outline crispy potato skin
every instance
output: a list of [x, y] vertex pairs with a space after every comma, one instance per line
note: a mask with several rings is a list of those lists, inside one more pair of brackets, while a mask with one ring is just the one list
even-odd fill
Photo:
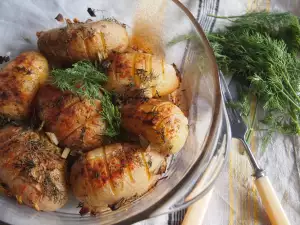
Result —
[[69, 63], [73, 63], [82, 60], [89, 60], [93, 61], [99, 59], [105, 59], [112, 51], [119, 52], [123, 52], [128, 47], [129, 39], [125, 28], [122, 26], [113, 22], [107, 21], [96, 21], [98, 22], [80, 23], [68, 24], [68, 27], [54, 29], [37, 33], [38, 39], [38, 49], [51, 61], [55, 61]]
[[123, 199], [128, 199], [134, 196], [143, 194], [153, 187], [159, 178], [161, 173], [164, 172], [166, 164], [164, 157], [155, 152], [147, 151], [143, 150], [140, 146], [126, 143], [109, 145], [96, 149], [85, 154], [74, 164], [71, 170], [71, 175], [70, 179], [73, 192], [77, 199], [82, 202], [91, 211], [98, 212], [102, 208], [115, 203]]
[[7, 64], [0, 73], [0, 113], [8, 117], [15, 119], [24, 119], [28, 117], [30, 112], [30, 107], [35, 95], [37, 92], [40, 85], [44, 83], [48, 76], [48, 63], [45, 57], [40, 54], [41, 53], [31, 51], [33, 52], [25, 52], [19, 55], [18, 57]]
[[37, 210], [48, 211], [54, 211], [60, 208], [66, 203], [68, 198], [67, 193], [66, 176], [65, 178], [66, 165], [65, 161], [55, 152], [59, 151], [58, 147], [49, 142], [47, 138], [35, 132], [18, 127], [9, 126], [0, 130], [0, 138], [1, 142], [0, 147], [0, 181], [10, 195], [15, 196], [20, 203], [23, 203]]
[[177, 76], [177, 72], [173, 66], [165, 63], [163, 59], [154, 56], [150, 54], [143, 53], [137, 52], [127, 52], [129, 53], [111, 54], [109, 58], [112, 62], [108, 71], [109, 79], [106, 87], [110, 90], [113, 90], [119, 93], [127, 93], [131, 91], [138, 90], [142, 91], [144, 96], [149, 98], [168, 95], [174, 91], [179, 87], [180, 83], [179, 77]]
[[188, 135], [188, 121], [181, 110], [177, 106], [170, 102], [163, 101], [156, 99], [151, 99], [146, 102], [140, 102], [136, 104], [128, 104], [124, 106], [121, 110], [122, 118], [122, 126], [127, 130], [137, 135], [141, 135], [148, 140], [153, 148], [161, 152], [159, 153], [165, 154], [176, 153], [182, 148], [185, 143], [186, 139]]
[[79, 150], [86, 151], [91, 150], [102, 145], [103, 141], [103, 135], [107, 126], [100, 116], [101, 106], [100, 101], [96, 101], [91, 102], [90, 100], [81, 99], [75, 95], [69, 92], [63, 92], [57, 88], [50, 85], [44, 85], [39, 91], [37, 97], [37, 105], [40, 119], [45, 122], [45, 127], [46, 131], [54, 133], [59, 141], [61, 146], [71, 148], [71, 150]]

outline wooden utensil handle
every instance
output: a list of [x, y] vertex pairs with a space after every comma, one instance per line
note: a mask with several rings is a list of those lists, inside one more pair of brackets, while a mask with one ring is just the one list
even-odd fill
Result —
[[198, 201], [189, 207], [183, 220], [182, 225], [201, 225], [203, 222], [204, 217], [206, 213], [210, 201], [213, 191], [213, 187], [205, 196]]
[[268, 177], [266, 175], [255, 180], [255, 182], [256, 186], [261, 198], [262, 202], [262, 203], [269, 218], [272, 224], [273, 225], [290, 225], [290, 223], [284, 211], [278, 198]]

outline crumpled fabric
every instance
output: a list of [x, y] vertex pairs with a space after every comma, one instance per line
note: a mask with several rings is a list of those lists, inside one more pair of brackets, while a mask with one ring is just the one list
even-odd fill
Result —
[[[228, 160], [215, 185], [214, 191], [203, 224], [207, 225], [266, 225], [270, 224], [262, 206], [251, 176], [252, 170], [245, 154], [242, 155], [238, 141], [233, 141]], [[87, 12], [87, 7], [82, 7], [83, 1], [75, 0], [57, 0], [49, 1], [27, 0], [1, 0], [0, 5], [0, 55], [8, 54], [13, 58], [21, 51], [36, 49], [36, 40], [35, 32], [62, 25], [54, 19], [59, 12], [68, 18], [78, 17], [83, 21], [90, 18]], [[300, 181], [296, 163], [296, 155], [299, 151], [299, 141], [297, 137], [291, 137], [280, 135], [273, 136], [270, 144], [265, 151], [261, 149], [263, 133], [256, 133], [251, 142], [251, 146], [261, 166], [265, 169], [288, 216], [292, 225], [300, 225]], [[211, 31], [223, 28], [229, 22], [206, 16], [210, 14], [224, 16], [239, 15], [252, 10], [290, 11], [300, 16], [300, 1], [294, 0], [182, 0], [197, 19], [205, 31]], [[152, 225], [180, 224], [185, 212], [178, 212], [168, 215], [164, 215], [139, 222], [135, 225]], [[98, 19], [104, 16], [113, 16], [117, 14], [122, 17], [125, 22], [131, 19], [128, 15], [133, 8], [124, 5], [121, 0], [116, 10], [111, 15], [107, 15], [105, 11], [97, 13]], [[92, 7], [101, 3], [103, 8], [109, 8], [111, 1], [88, 0], [83, 2], [87, 6]], [[5, 206], [5, 202], [0, 201], [0, 208]], [[4, 211], [0, 212], [0, 219], [5, 215]], [[13, 222], [19, 220], [23, 218], [13, 218]], [[129, 10], [124, 10], [125, 6]]]

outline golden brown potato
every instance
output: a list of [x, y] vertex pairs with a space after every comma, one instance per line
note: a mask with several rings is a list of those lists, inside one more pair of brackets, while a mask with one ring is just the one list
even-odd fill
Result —
[[37, 97], [37, 105], [40, 119], [45, 122], [45, 130], [55, 134], [59, 142], [60, 146], [72, 148], [70, 150], [80, 150], [85, 151], [93, 149], [102, 145], [106, 125], [101, 116], [101, 106], [100, 101], [92, 101], [80, 98], [70, 92], [63, 92], [57, 88], [50, 85], [44, 85], [39, 91]]
[[163, 101], [156, 99], [151, 99], [146, 102], [140, 102], [137, 104], [128, 104], [124, 106], [121, 110], [122, 118], [121, 122], [123, 127], [127, 130], [137, 135], [141, 135], [150, 142], [150, 146], [158, 151], [163, 154], [168, 154], [177, 152], [182, 148], [185, 143], [186, 139], [188, 135], [188, 121], [181, 110], [175, 105], [170, 102]]
[[33, 52], [25, 52], [19, 55], [18, 57], [7, 64], [0, 73], [0, 113], [8, 117], [15, 119], [23, 119], [28, 117], [30, 112], [30, 107], [35, 95], [38, 90], [39, 86], [44, 83], [48, 76], [48, 63], [45, 57], [43, 57], [40, 53], [31, 51]]
[[46, 137], [32, 131], [18, 127], [9, 126], [0, 130], [0, 138], [1, 142], [0, 147], [0, 182], [10, 195], [15, 196], [19, 203], [23, 203], [37, 210], [48, 211], [54, 211], [60, 208], [66, 203], [68, 198], [67, 194], [66, 177], [66, 163], [60, 156], [60, 149], [51, 143], [49, 141]]
[[70, 63], [82, 60], [90, 60], [92, 61], [100, 59], [105, 59], [111, 51], [122, 52], [128, 47], [129, 38], [125, 28], [117, 23], [108, 21], [96, 21], [98, 22], [80, 23], [69, 24], [64, 28], [58, 28], [47, 31], [37, 32], [38, 40], [38, 48], [49, 60], [54, 61]]
[[165, 63], [163, 59], [154, 56], [150, 54], [135, 52], [129, 52], [131, 53], [112, 54], [110, 57], [111, 62], [112, 62], [108, 72], [109, 79], [107, 85], [107, 89], [116, 91], [118, 93], [127, 93], [133, 90], [138, 90], [142, 91], [144, 96], [149, 98], [163, 96], [170, 94], [178, 88], [180, 84], [180, 81], [175, 68], [171, 65]]
[[160, 177], [161, 173], [165, 171], [166, 163], [165, 158], [158, 153], [144, 150], [139, 146], [125, 143], [121, 144], [118, 143], [102, 147], [89, 152], [83, 155], [72, 167], [70, 180], [74, 195], [75, 195], [78, 200], [84, 203], [84, 208], [80, 211], [83, 213], [89, 211], [98, 212], [104, 207], [114, 204], [123, 199], [128, 199], [135, 196], [139, 196], [143, 194], [153, 187]]

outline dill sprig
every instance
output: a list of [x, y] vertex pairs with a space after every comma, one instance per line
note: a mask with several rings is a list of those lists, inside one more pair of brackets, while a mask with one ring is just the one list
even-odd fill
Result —
[[102, 87], [107, 82], [108, 78], [100, 69], [97, 65], [93, 65], [90, 61], [81, 61], [73, 64], [71, 68], [63, 69], [53, 69], [51, 73], [53, 80], [53, 84], [59, 88], [63, 91], [70, 91], [80, 96], [91, 100], [96, 99], [101, 101], [102, 110], [101, 111], [102, 118], [106, 121], [107, 125], [107, 129], [105, 133], [108, 137], [113, 137], [119, 134], [120, 126], [120, 113], [118, 107], [112, 103], [112, 95]]
[[117, 106], [113, 104], [112, 99], [112, 95], [108, 91], [104, 91], [103, 97], [101, 99], [102, 109], [101, 113], [102, 117], [106, 122], [108, 126], [106, 130], [105, 135], [109, 136], [110, 137], [114, 137], [118, 135], [119, 135], [120, 131], [121, 118], [121, 114]]

